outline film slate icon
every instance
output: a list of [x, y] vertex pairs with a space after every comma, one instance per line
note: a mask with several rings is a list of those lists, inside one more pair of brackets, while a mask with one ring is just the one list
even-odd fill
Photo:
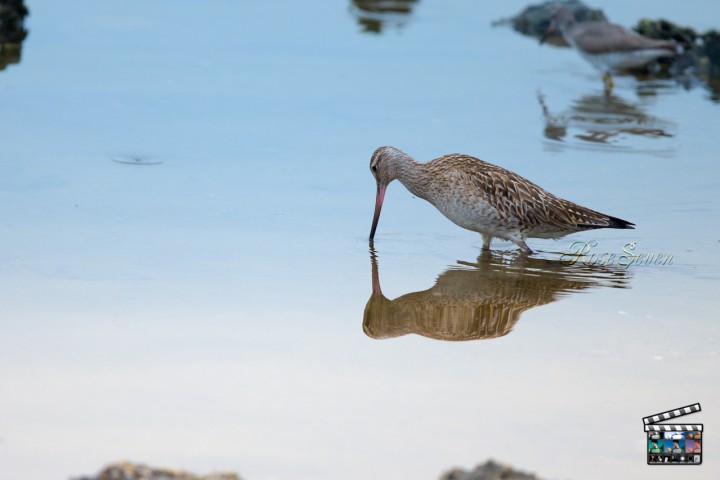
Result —
[[699, 403], [692, 405], [649, 416], [643, 418], [644, 427], [647, 437], [647, 464], [652, 465], [698, 465], [702, 463], [702, 448], [703, 424], [664, 424], [658, 423], [701, 411], [701, 407]]

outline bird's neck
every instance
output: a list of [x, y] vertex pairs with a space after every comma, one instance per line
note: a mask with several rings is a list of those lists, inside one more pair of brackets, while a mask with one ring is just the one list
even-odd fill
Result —
[[572, 31], [576, 24], [575, 18], [569, 18], [562, 21], [559, 25], [558, 30], [559, 30], [563, 38], [570, 46], [574, 46], [574, 41], [572, 37]]
[[421, 198], [426, 199], [425, 176], [425, 171], [424, 164], [418, 163], [413, 159], [408, 157], [408, 160], [399, 163], [394, 176], [414, 195]]

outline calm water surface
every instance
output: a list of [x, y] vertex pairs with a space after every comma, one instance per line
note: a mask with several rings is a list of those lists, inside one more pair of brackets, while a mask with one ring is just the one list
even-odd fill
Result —
[[[521, 10], [523, 1], [492, 5], [467, 0], [410, 2], [388, 14], [368, 11], [366, 2], [129, 1], [112, 3], [33, 1], [21, 61], [0, 72], [0, 97], [3, 106], [0, 189], [0, 412], [0, 478], [37, 480], [92, 473], [111, 460], [126, 459], [199, 471], [234, 469], [248, 479], [432, 479], [451, 466], [468, 467], [492, 457], [554, 479], [677, 478], [678, 470], [645, 466], [642, 416], [700, 401], [706, 434], [704, 466], [692, 469], [694, 479], [716, 479], [720, 470], [714, 432], [720, 432], [719, 333], [720, 237], [718, 104], [701, 81], [685, 87], [672, 80], [618, 77], [612, 98], [604, 98], [599, 75], [572, 50], [544, 46], [490, 22]], [[539, 254], [529, 259], [516, 255], [513, 245], [499, 242], [494, 253], [480, 256], [480, 236], [454, 226], [429, 205], [394, 183], [389, 189], [374, 247], [367, 244], [376, 188], [367, 166], [373, 149], [389, 143], [424, 161], [449, 152], [469, 153], [518, 172], [563, 197], [637, 223], [636, 231], [602, 230], [555, 241], [531, 240]], [[718, 2], [612, 2], [601, 5], [612, 20], [631, 26], [641, 16], [664, 17], [704, 30], [720, 17]], [[598, 241], [596, 251], [621, 254], [625, 244], [636, 241], [636, 251], [673, 254], [672, 266], [561, 267], [557, 259], [572, 241]]]

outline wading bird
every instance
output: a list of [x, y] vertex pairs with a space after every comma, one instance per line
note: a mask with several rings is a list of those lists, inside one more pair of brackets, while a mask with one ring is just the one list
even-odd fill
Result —
[[591, 21], [577, 22], [570, 8], [560, 7], [553, 15], [548, 30], [540, 40], [541, 44], [545, 42], [549, 34], [556, 30], [560, 32], [564, 40], [575, 49], [590, 63], [602, 72], [606, 91], [611, 91], [614, 85], [611, 74], [617, 71], [638, 69], [659, 58], [675, 56], [678, 52], [678, 46], [674, 41], [651, 39], [640, 35], [622, 26], [603, 21]]
[[527, 254], [533, 253], [524, 240], [529, 237], [542, 238], [559, 238], [571, 233], [592, 229], [605, 228], [632, 229], [635, 224], [581, 206], [556, 196], [517, 174], [500, 167], [464, 154], [449, 154], [424, 163], [417, 162], [409, 155], [394, 147], [386, 146], [377, 149], [370, 159], [370, 169], [377, 183], [376, 205], [369, 239], [374, 238], [387, 186], [396, 178], [414, 195], [428, 201], [449, 219], [461, 227], [480, 233], [483, 239], [483, 250], [490, 250], [491, 240], [495, 237], [511, 241]]

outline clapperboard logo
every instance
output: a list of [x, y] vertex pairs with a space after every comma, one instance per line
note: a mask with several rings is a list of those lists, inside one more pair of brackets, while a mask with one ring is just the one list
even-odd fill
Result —
[[701, 411], [701, 407], [698, 403], [684, 407], [649, 416], [643, 418], [644, 427], [647, 437], [647, 464], [652, 465], [698, 465], [702, 463], [702, 446], [703, 424], [659, 424], [665, 421]]

